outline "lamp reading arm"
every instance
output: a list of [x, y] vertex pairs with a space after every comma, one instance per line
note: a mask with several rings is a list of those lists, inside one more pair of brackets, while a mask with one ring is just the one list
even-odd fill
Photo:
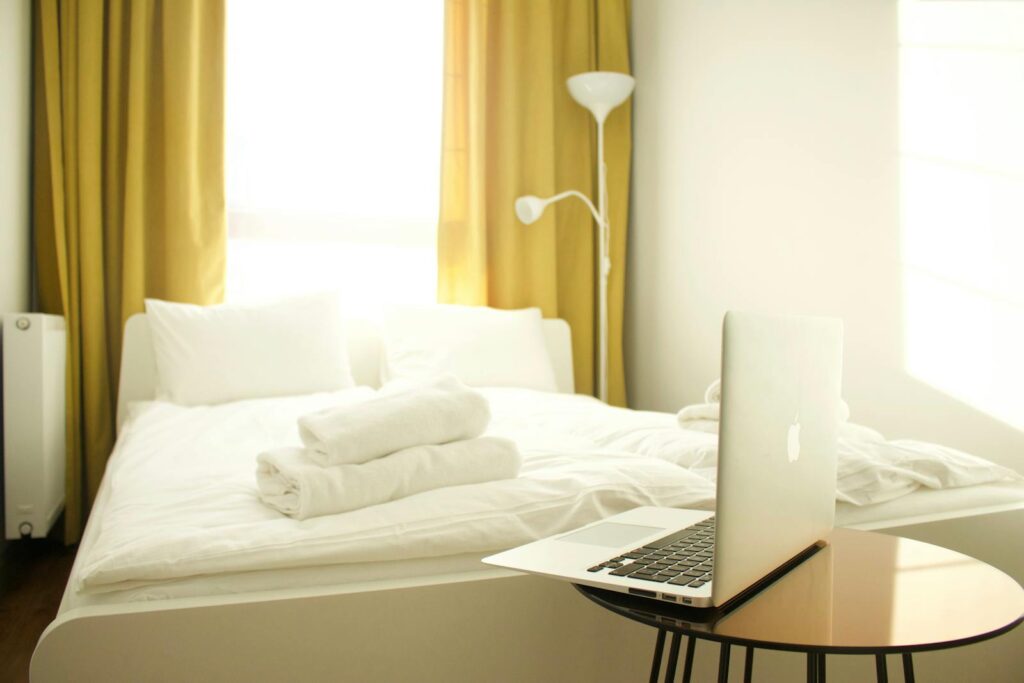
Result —
[[515, 212], [520, 221], [528, 225], [539, 219], [548, 205], [557, 202], [570, 196], [577, 197], [586, 204], [598, 226], [604, 228], [604, 222], [601, 215], [590, 199], [578, 191], [569, 190], [544, 199], [531, 195], [519, 197], [515, 203]]

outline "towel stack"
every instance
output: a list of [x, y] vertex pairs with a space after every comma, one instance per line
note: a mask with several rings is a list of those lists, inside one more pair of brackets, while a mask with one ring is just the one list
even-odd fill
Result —
[[491, 417], [486, 399], [449, 376], [422, 384], [387, 387], [371, 400], [335, 407], [299, 418], [299, 433], [305, 448], [283, 448], [261, 453], [257, 459], [257, 481], [262, 501], [280, 512], [299, 519], [344, 512], [397, 499], [432, 489], [516, 477], [522, 461], [514, 442], [498, 437], [482, 437]]
[[[719, 429], [721, 394], [721, 379], [716, 379], [706, 390], [704, 396], [704, 403], [692, 404], [684, 407], [677, 413], [677, 419], [680, 426], [686, 429], [718, 434]], [[849, 419], [850, 411], [845, 401], [840, 401], [839, 412], [839, 422], [844, 425]]]

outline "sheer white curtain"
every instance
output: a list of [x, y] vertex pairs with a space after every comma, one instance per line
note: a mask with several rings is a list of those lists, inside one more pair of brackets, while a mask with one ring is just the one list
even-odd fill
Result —
[[338, 289], [349, 311], [368, 312], [390, 302], [434, 301], [436, 273], [435, 241], [439, 191], [443, 70], [443, 0], [394, 0], [374, 3], [327, 0], [234, 0], [228, 4], [227, 67], [227, 189], [229, 236], [227, 298], [231, 302], [259, 301], [313, 290]]

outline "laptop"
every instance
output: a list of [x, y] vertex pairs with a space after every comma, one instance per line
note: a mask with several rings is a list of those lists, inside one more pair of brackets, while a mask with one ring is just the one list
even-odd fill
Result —
[[[741, 637], [752, 635], [770, 625], [781, 639], [790, 642], [830, 642], [833, 634], [834, 591], [832, 546], [826, 546], [759, 591], [757, 600], [741, 601], [734, 599], [721, 609], [704, 609], [633, 596], [623, 593], [584, 588], [581, 593], [589, 599], [613, 611], [655, 626], [665, 626], [697, 632], [728, 634]], [[792, 619], [791, 614], [800, 614], [800, 619]]]
[[842, 323], [839, 319], [768, 315], [730, 311], [723, 322], [721, 406], [715, 512], [657, 507], [640, 507], [573, 530], [484, 558], [486, 564], [694, 607], [721, 608], [771, 580], [818, 549], [834, 526], [837, 435], [839, 424], [842, 363]]

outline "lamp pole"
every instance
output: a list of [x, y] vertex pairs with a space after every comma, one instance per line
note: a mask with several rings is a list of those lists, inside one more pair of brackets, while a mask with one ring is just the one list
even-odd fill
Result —
[[533, 195], [520, 196], [515, 203], [515, 212], [520, 221], [528, 225], [534, 222], [540, 217], [547, 205], [571, 196], [580, 199], [588, 206], [595, 221], [598, 247], [597, 262], [599, 280], [598, 292], [598, 397], [606, 403], [608, 399], [608, 280], [611, 271], [610, 248], [610, 223], [608, 217], [607, 169], [604, 160], [604, 123], [610, 111], [624, 102], [633, 91], [635, 80], [629, 75], [610, 72], [588, 72], [570, 77], [566, 82], [572, 98], [591, 111], [597, 123], [598, 173], [598, 202], [596, 207], [586, 195], [573, 189], [543, 199]]
[[602, 116], [597, 123], [599, 215], [598, 225], [599, 311], [599, 332], [598, 343], [599, 347], [598, 394], [601, 401], [608, 402], [608, 384], [607, 380], [608, 368], [608, 281], [611, 269], [610, 248], [610, 226], [608, 216], [607, 201], [606, 166], [604, 160], [604, 120]]

